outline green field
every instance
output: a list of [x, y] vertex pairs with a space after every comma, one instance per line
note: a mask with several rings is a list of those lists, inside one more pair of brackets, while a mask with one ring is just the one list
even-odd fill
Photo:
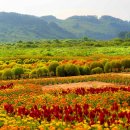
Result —
[[120, 41], [116, 39], [117, 40], [105, 41], [94, 41], [72, 40], [47, 40], [41, 41], [35, 42], [37, 41], [27, 42], [20, 42], [14, 43], [0, 44], [0, 58], [4, 57], [18, 57], [16, 58], [25, 57], [36, 57], [53, 56], [51, 57], [60, 56], [68, 56], [66, 57], [75, 56], [87, 56], [101, 54], [107, 55], [114, 56], [130, 55], [130, 45], [129, 47], [130, 41]]

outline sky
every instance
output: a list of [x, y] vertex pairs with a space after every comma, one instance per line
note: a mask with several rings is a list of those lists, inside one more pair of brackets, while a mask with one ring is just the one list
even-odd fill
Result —
[[0, 12], [15, 12], [23, 14], [28, 14], [38, 16], [53, 15], [57, 17], [57, 18], [64, 19], [71, 16], [76, 15], [96, 15], [99, 17], [103, 15], [109, 15], [126, 20], [130, 21], [130, 0], [0, 0]]

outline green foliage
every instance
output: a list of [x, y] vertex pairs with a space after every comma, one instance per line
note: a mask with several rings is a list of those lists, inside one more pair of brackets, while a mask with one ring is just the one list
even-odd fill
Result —
[[56, 69], [56, 76], [64, 77], [66, 72], [65, 71], [65, 65], [59, 65]]
[[92, 64], [91, 62], [90, 69], [93, 69], [97, 67], [103, 68], [103, 66], [101, 62], [93, 62]]
[[21, 67], [15, 67], [17, 68], [13, 68], [13, 70], [12, 70], [14, 74], [15, 78], [19, 78], [17, 79], [21, 78], [21, 75], [24, 74], [24, 69]]
[[121, 65], [124, 69], [129, 68], [130, 68], [130, 59], [125, 59], [121, 61]]
[[80, 74], [80, 75], [84, 75], [84, 67], [82, 66], [77, 67], [79, 68]]
[[66, 76], [75, 76], [80, 75], [80, 73], [79, 69], [76, 65], [72, 64], [66, 64], [64, 69], [65, 71]]
[[97, 68], [93, 68], [91, 71], [91, 74], [98, 74], [103, 73], [103, 69], [99, 67], [95, 67]]
[[117, 72], [121, 71], [121, 65], [120, 61], [112, 61], [111, 64], [112, 72]]
[[37, 62], [37, 60], [35, 59], [25, 59], [24, 62], [26, 64], [31, 64]]
[[90, 68], [88, 66], [84, 66], [83, 71], [84, 69], [84, 75], [89, 75], [90, 73]]
[[88, 37], [84, 37], [83, 39], [84, 41], [88, 41], [90, 39]]
[[17, 63], [19, 64], [23, 64], [23, 60], [21, 59], [17, 59]]
[[32, 78], [38, 78], [37, 71], [36, 69], [35, 69], [31, 71], [29, 77]]
[[12, 69], [5, 69], [2, 74], [2, 79], [6, 80], [11, 79], [13, 79], [14, 74], [13, 73], [11, 70]]
[[104, 67], [104, 72], [107, 73], [111, 72], [112, 70], [111, 63], [109, 62], [107, 62]]
[[87, 66], [79, 66], [79, 70], [81, 75], [89, 75], [90, 73], [90, 68]]
[[48, 76], [48, 72], [49, 73], [47, 68], [41, 67], [43, 68], [38, 68], [36, 71], [37, 76], [40, 77], [44, 77]]
[[50, 63], [49, 67], [49, 71], [51, 74], [51, 75], [55, 76], [56, 74], [56, 69], [59, 65], [60, 64], [56, 61], [54, 61]]
[[0, 71], [0, 79], [2, 79], [2, 73], [4, 72]]

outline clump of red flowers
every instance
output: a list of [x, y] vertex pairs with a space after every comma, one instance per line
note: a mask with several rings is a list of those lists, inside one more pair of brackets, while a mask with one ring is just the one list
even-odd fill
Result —
[[13, 83], [11, 83], [9, 84], [0, 86], [0, 90], [10, 89], [13, 88]]
[[35, 119], [46, 120], [49, 122], [53, 119], [56, 119], [61, 120], [67, 122], [75, 122], [73, 121], [82, 122], [83, 120], [87, 120], [86, 121], [90, 126], [97, 123], [99, 121], [101, 125], [103, 125], [107, 122], [109, 126], [113, 124], [120, 124], [125, 125], [119, 120], [124, 120], [124, 118], [129, 125], [130, 121], [130, 112], [126, 111], [119, 111], [119, 107], [117, 103], [116, 102], [112, 104], [111, 109], [112, 110], [108, 110], [105, 108], [98, 108], [90, 109], [90, 106], [87, 104], [82, 105], [78, 104], [77, 104], [74, 106], [73, 107], [69, 105], [67, 106], [62, 107], [53, 105], [52, 107], [47, 107], [49, 106], [44, 105], [38, 108], [37, 104], [36, 106], [35, 104], [31, 109], [27, 109], [23, 106], [16, 109], [15, 110], [12, 104], [6, 104], [5, 103], [4, 108], [8, 114], [14, 115], [18, 115], [22, 117], [25, 116], [29, 115], [31, 117]]

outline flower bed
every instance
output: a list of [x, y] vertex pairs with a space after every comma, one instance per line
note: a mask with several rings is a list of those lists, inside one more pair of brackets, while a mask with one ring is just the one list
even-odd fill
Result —
[[33, 130], [38, 129], [43, 130], [47, 130], [52, 129], [50, 130], [58, 129], [63, 130], [74, 129], [78, 130], [80, 129], [85, 130], [89, 129], [90, 130], [94, 129], [101, 130], [105, 129], [108, 130], [129, 130], [130, 128], [130, 86], [112, 86], [100, 88], [85, 88], [61, 89], [45, 90], [43, 93], [42, 88], [34, 85], [26, 85], [21, 88], [14, 88], [10, 90], [6, 91], [2, 91], [0, 94], [1, 98], [0, 117], [0, 123], [1, 129], [29, 129]]

